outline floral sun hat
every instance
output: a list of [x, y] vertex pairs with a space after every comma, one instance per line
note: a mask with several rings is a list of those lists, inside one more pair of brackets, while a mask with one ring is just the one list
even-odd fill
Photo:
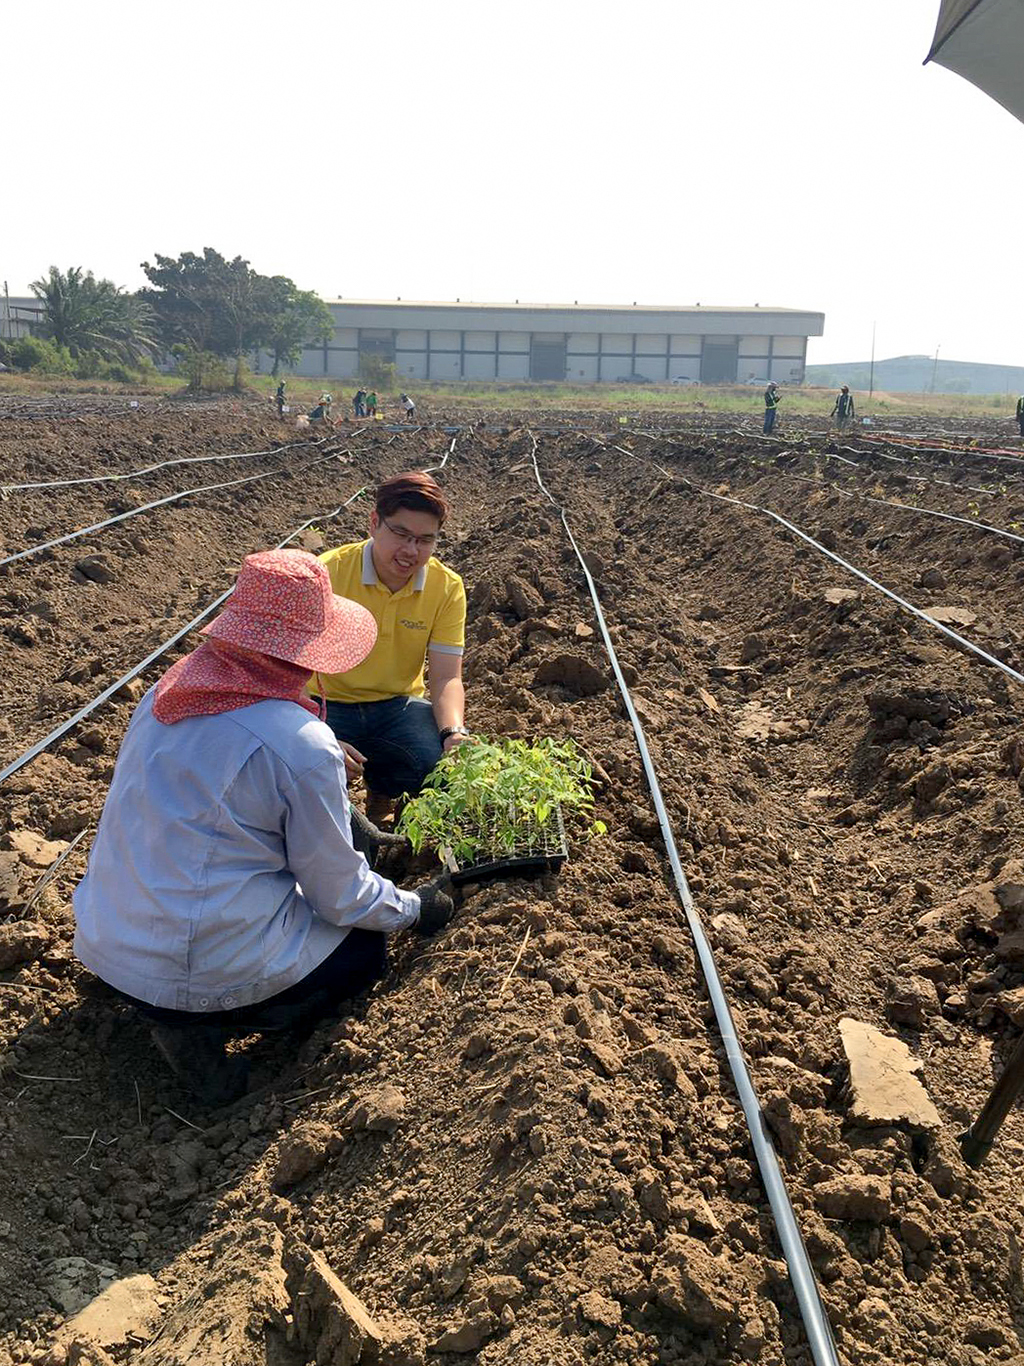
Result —
[[222, 612], [202, 630], [205, 635], [315, 671], [341, 674], [361, 663], [373, 649], [378, 629], [371, 613], [355, 602], [333, 593], [327, 569], [312, 555], [304, 551], [279, 549], [252, 554], [245, 558], [234, 589]]

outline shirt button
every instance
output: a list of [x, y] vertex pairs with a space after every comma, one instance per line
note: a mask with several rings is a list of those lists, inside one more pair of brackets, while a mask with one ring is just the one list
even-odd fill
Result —
[[198, 999], [200, 1008], [205, 1009], [209, 1004], [209, 997], [202, 997]]
[[226, 995], [223, 999], [223, 1006], [227, 1008], [233, 1007], [236, 1003], [236, 998], [232, 995]]

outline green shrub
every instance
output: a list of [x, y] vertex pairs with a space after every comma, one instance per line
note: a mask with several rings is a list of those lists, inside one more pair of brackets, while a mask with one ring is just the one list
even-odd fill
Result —
[[79, 354], [75, 363], [75, 374], [82, 379], [90, 379], [107, 378], [108, 364], [95, 350], [85, 350]]
[[234, 386], [235, 380], [234, 370], [221, 358], [211, 352], [199, 351], [187, 346], [179, 345], [172, 348], [178, 362], [178, 371], [188, 382], [187, 388], [194, 392], [223, 392], [231, 390]]
[[33, 336], [26, 336], [13, 341], [9, 347], [12, 367], [21, 370], [35, 370], [44, 373], [70, 375], [74, 373], [74, 363], [68, 351], [45, 339]]
[[371, 389], [385, 393], [392, 392], [397, 386], [397, 368], [395, 364], [375, 355], [365, 353], [360, 355], [359, 366], [359, 373], [362, 383]]
[[124, 384], [133, 384], [138, 383], [139, 377], [137, 371], [125, 365], [116, 363], [106, 365], [106, 378]]

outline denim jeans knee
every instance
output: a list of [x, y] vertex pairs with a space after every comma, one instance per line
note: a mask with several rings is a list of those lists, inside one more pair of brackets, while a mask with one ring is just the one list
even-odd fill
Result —
[[369, 789], [384, 796], [398, 797], [406, 793], [416, 795], [426, 777], [441, 757], [442, 747], [431, 704], [426, 699], [403, 696], [380, 701], [358, 704], [327, 702], [327, 721], [338, 739], [349, 743], [366, 756], [364, 776]]

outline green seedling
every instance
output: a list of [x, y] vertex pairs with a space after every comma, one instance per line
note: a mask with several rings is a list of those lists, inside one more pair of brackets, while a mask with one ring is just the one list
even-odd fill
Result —
[[[556, 741], [546, 736], [535, 741], [478, 738], [447, 753], [428, 777], [421, 793], [406, 804], [397, 827], [409, 840], [416, 853], [425, 847], [435, 848], [442, 862], [448, 850], [462, 867], [493, 858], [511, 857], [538, 827], [545, 828], [558, 808], [588, 812], [593, 804], [591, 765], [572, 740]], [[595, 821], [591, 827], [592, 834], [604, 833], [603, 822]]]

